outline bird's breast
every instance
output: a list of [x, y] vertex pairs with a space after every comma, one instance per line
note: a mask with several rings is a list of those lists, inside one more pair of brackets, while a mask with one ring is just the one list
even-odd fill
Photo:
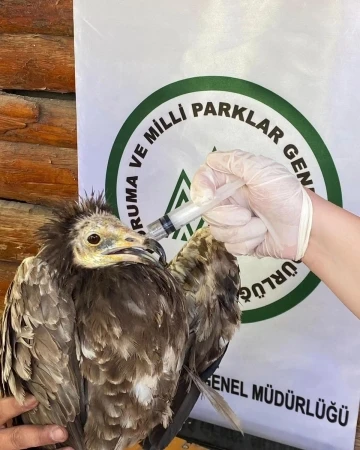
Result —
[[[82, 352], [89, 374], [95, 375], [99, 382], [105, 379], [115, 383], [121, 380], [120, 372], [129, 380], [170, 369], [164, 366], [164, 355], [175, 354], [170, 372], [176, 372], [185, 344], [188, 332], [188, 327], [182, 294], [167, 274], [159, 271], [137, 266], [130, 269], [98, 273], [77, 292], [77, 319]], [[148, 382], [141, 382], [137, 389], [138, 398], [146, 398]]]

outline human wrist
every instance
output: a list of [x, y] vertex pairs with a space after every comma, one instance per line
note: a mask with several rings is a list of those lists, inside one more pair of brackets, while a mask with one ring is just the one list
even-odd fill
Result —
[[303, 257], [302, 262], [311, 269], [315, 265], [320, 264], [323, 259], [324, 261], [324, 253], [326, 253], [326, 246], [322, 245], [322, 240], [324, 236], [325, 228], [321, 225], [326, 215], [324, 210], [328, 202], [309, 189], [305, 189], [309, 197], [312, 204], [313, 215], [309, 239], [307, 247]]
[[302, 200], [301, 212], [299, 221], [298, 232], [298, 238], [296, 256], [296, 260], [301, 260], [304, 256], [308, 247], [309, 243], [313, 219], [313, 205], [310, 197], [306, 189], [301, 188]]

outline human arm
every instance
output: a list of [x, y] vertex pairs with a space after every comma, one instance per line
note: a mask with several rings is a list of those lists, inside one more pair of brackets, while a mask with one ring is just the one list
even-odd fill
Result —
[[360, 218], [344, 210], [309, 191], [313, 207], [313, 219], [309, 242], [307, 249], [302, 260], [311, 271], [316, 274], [353, 313], [360, 319], [360, 296], [359, 292], [360, 268], [359, 256], [360, 248]]
[[241, 178], [246, 184], [220, 206], [208, 213], [205, 217], [215, 238], [225, 243], [228, 250], [235, 255], [250, 255], [303, 261], [339, 298], [356, 316], [360, 318], [360, 297], [357, 293], [357, 283], [360, 278], [360, 264], [356, 263], [357, 253], [356, 249], [360, 249], [360, 219], [323, 199], [311, 191], [304, 189], [298, 179], [283, 166], [268, 158], [240, 151], [214, 153], [208, 156], [206, 164], [199, 169], [192, 182], [191, 195], [194, 202], [200, 204], [210, 200], [218, 187], [237, 178]]
[[[62, 427], [54, 425], [39, 426], [33, 425], [26, 425], [11, 427], [11, 423], [12, 419], [27, 411], [29, 411], [36, 407], [37, 403], [34, 397], [29, 396], [22, 407], [13, 397], [3, 398], [0, 399], [0, 450], [19, 450], [49, 445], [56, 443], [60, 443], [66, 440], [68, 435], [66, 430]], [[67, 447], [61, 450], [73, 450]]]

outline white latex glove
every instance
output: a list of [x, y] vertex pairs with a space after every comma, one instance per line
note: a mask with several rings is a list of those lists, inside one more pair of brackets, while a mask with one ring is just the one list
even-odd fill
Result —
[[309, 196], [295, 175], [289, 172], [287, 168], [268, 158], [241, 151], [236, 150], [231, 152], [214, 152], [209, 155], [205, 164], [196, 173], [191, 186], [191, 199], [198, 205], [204, 204], [212, 199], [217, 188], [238, 178], [242, 179], [246, 183], [234, 195], [206, 214], [205, 219], [210, 226], [211, 232], [216, 239], [225, 243], [229, 252], [238, 255], [254, 255], [261, 258], [267, 256], [298, 261], [304, 256], [308, 244], [312, 222], [312, 204]]

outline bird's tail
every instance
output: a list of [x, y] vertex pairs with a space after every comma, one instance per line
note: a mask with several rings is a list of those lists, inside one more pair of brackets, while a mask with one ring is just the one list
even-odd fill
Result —
[[185, 365], [184, 367], [191, 380], [197, 387], [201, 394], [205, 396], [210, 402], [213, 407], [234, 426], [237, 430], [243, 434], [241, 423], [236, 415], [222, 396], [215, 390], [205, 382], [195, 373], [187, 367]]

